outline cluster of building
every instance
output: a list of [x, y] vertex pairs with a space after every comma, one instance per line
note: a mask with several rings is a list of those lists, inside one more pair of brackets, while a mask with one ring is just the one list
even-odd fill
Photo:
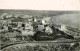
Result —
[[[46, 19], [47, 17], [46, 18], [44, 17], [30, 16], [28, 15], [24, 16], [26, 15], [21, 16], [16, 14], [14, 15], [18, 15], [16, 17], [11, 15], [6, 16], [6, 12], [5, 14], [1, 15], [0, 24], [0, 32], [3, 37], [13, 40], [18, 38], [16, 37], [21, 37], [23, 41], [25, 38], [23, 37], [32, 36], [33, 36], [36, 31], [44, 31], [45, 28], [45, 32], [49, 34], [53, 33], [53, 32], [50, 26], [52, 25], [50, 21], [49, 23], [49, 20]], [[60, 30], [66, 32], [66, 30], [67, 30], [65, 25], [61, 25], [61, 26], [57, 28]], [[4, 34], [1, 33], [5, 32], [4, 33]], [[5, 35], [5, 36], [2, 35], [6, 34]], [[49, 19], [49, 18], [48, 17], [48, 19]]]
[[[4, 18], [4, 16], [1, 16], [2, 19], [0, 19], [0, 31], [1, 35], [6, 38], [8, 38], [12, 40], [13, 38], [13, 40], [16, 39], [17, 35], [18, 36], [22, 37], [23, 41], [25, 36], [29, 36], [30, 34], [30, 36], [35, 35], [33, 34], [37, 31], [43, 31], [43, 29], [46, 29], [46, 31], [44, 32], [51, 33], [52, 33], [52, 31], [50, 27], [48, 26], [45, 28], [45, 25], [48, 24], [49, 25], [49, 22], [45, 21], [43, 17], [35, 17], [37, 16], [30, 17], [32, 16], [28, 17], [30, 16], [23, 18], [25, 17], [16, 17], [12, 18], [14, 17], [10, 15], [8, 18], [6, 15], [7, 14], [3, 14], [5, 15], [6, 18]], [[4, 34], [2, 34], [4, 32], [5, 33], [5, 36], [3, 36]], [[20, 33], [15, 33], [18, 32]], [[11, 18], [10, 19], [10, 17], [11, 17]]]

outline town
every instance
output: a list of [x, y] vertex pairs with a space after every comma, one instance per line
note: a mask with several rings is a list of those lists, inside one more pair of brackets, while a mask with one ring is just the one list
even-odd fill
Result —
[[[18, 12], [19, 13], [13, 13], [9, 14], [7, 13], [3, 13], [0, 17], [0, 43], [1, 41], [0, 45], [3, 47], [8, 44], [18, 43], [30, 41], [55, 41], [60, 42], [64, 41], [62, 42], [72, 41], [76, 41], [80, 40], [80, 31], [75, 28], [69, 27], [63, 24], [63, 25], [54, 26], [50, 21], [51, 17], [47, 17], [41, 16], [43, 17], [36, 16], [32, 16], [27, 14], [23, 14]], [[76, 32], [77, 30], [77, 34]]]

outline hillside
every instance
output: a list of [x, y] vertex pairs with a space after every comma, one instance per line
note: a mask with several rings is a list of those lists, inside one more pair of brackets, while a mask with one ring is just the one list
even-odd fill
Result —
[[11, 13], [9, 14], [13, 13], [24, 14], [26, 14], [36, 16], [49, 16], [50, 17], [63, 14], [70, 14], [79, 13], [79, 11], [60, 11], [48, 10], [49, 11], [45, 10], [13, 10], [7, 9], [9, 10], [0, 10], [0, 14], [3, 13]]
[[54, 16], [51, 18], [51, 22], [56, 25], [60, 25], [64, 24], [64, 25], [76, 28], [79, 28], [80, 30], [80, 14], [79, 13], [77, 14], [65, 14]]

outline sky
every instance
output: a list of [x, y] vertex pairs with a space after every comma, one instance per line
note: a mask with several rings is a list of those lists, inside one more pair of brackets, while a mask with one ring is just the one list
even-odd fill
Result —
[[0, 0], [0, 9], [24, 9], [37, 10], [80, 10], [80, 0]]

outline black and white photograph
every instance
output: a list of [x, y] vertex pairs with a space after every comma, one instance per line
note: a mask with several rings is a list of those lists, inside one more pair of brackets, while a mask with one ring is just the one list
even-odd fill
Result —
[[80, 44], [79, 46], [80, 42], [80, 21], [79, 23], [80, 19], [80, 12], [78, 11], [46, 11], [30, 10], [0, 10], [0, 41], [1, 49], [4, 51], [21, 51], [19, 50], [24, 51], [76, 51], [74, 50], [79, 51], [80, 49]]
[[[31, 6], [27, 8], [29, 8], [33, 6], [33, 8], [31, 9], [22, 9], [25, 7], [20, 7], [21, 6], [19, 5], [19, 7], [12, 7], [9, 8], [10, 5], [8, 5], [8, 9], [7, 10], [5, 6], [7, 5], [3, 4], [3, 6], [0, 10], [0, 51], [80, 51], [80, 11], [78, 10], [54, 10], [53, 11], [52, 5], [49, 7], [50, 4], [48, 5], [44, 8], [43, 6], [46, 6], [44, 5], [49, 3], [47, 2], [46, 1], [41, 8], [41, 6], [39, 7], [40, 1], [39, 3], [37, 0], [35, 1], [38, 5], [38, 6], [34, 6], [37, 4], [34, 4], [31, 2], [33, 4], [32, 6], [30, 5]], [[47, 9], [48, 7], [51, 8], [52, 8], [52, 9]], [[8, 4], [7, 0], [4, 3], [7, 3]], [[22, 5], [25, 5], [20, 3], [20, 2], [18, 3]], [[14, 4], [14, 6], [16, 2], [17, 3], [16, 1]], [[4, 9], [2, 8], [4, 7], [5, 7]], [[29, 4], [28, 1], [27, 3]], [[74, 2], [77, 3], [79, 2]], [[38, 7], [40, 8], [39, 10]], [[36, 8], [38, 9], [34, 9], [35, 8]], [[46, 0], [48, 1], [50, 0]], [[41, 2], [43, 3], [45, 2], [43, 2]], [[3, 2], [4, 0], [3, 1], [1, 0]]]

